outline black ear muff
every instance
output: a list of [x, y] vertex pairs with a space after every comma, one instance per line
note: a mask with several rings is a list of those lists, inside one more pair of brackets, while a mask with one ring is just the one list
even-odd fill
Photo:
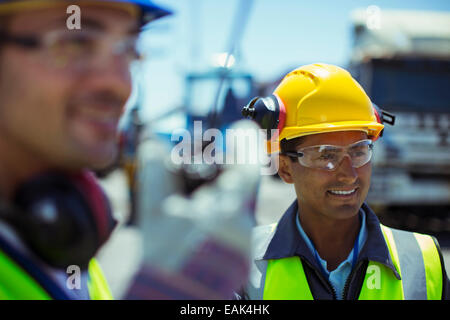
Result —
[[[98, 201], [103, 201], [94, 207], [85, 193], [93, 193], [93, 188], [100, 188], [95, 183], [95, 187], [86, 187], [94, 183], [89, 179], [84, 178], [85, 172], [78, 175], [70, 175], [58, 173], [47, 173], [35, 177], [19, 187], [15, 194], [13, 212], [7, 215], [7, 220], [16, 230], [32, 251], [39, 257], [51, 266], [58, 268], [66, 268], [70, 265], [77, 265], [83, 269], [87, 268], [89, 262], [101, 245], [108, 238], [108, 223], [112, 218], [108, 203], [105, 197]], [[105, 224], [100, 227], [98, 219], [101, 214]]]
[[83, 194], [91, 209], [91, 212], [95, 222], [98, 236], [99, 246], [103, 245], [109, 238], [113, 230], [117, 224], [117, 222], [113, 216], [109, 201], [103, 190], [97, 182], [94, 174], [87, 170], [81, 172], [76, 174], [72, 174], [70, 177], [73, 182]]
[[261, 128], [266, 130], [267, 140], [269, 140], [273, 137], [272, 130], [276, 129], [281, 130], [284, 126], [285, 119], [286, 115], [285, 108], [281, 100], [275, 95], [271, 95], [267, 97], [256, 97], [251, 100], [242, 110], [242, 115], [247, 118], [248, 118], [257, 122]]

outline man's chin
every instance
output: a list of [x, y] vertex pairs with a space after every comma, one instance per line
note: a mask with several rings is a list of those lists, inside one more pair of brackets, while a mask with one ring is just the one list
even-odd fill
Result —
[[111, 160], [94, 163], [92, 163], [86, 167], [94, 171], [101, 171], [107, 169], [113, 165], [114, 163], [113, 159], [111, 159]]
[[85, 152], [81, 156], [83, 166], [92, 170], [102, 170], [109, 167], [115, 163], [118, 156], [118, 152], [117, 147], [112, 147], [108, 148], [102, 147], [104, 148], [91, 148]]
[[333, 212], [333, 218], [340, 220], [350, 219], [351, 218], [358, 214], [360, 208], [361, 207], [356, 204], [344, 204], [337, 206], [333, 206], [333, 208], [330, 208], [329, 212]]

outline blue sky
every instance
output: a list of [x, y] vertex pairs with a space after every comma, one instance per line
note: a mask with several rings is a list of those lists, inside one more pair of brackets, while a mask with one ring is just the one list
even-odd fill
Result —
[[[366, 8], [371, 5], [377, 5], [381, 10], [388, 9], [450, 11], [450, 0], [368, 1], [352, 1], [348, 0], [334, 1], [268, 0], [254, 0], [253, 5], [243, 32], [239, 58], [236, 68], [251, 72], [257, 81], [268, 81], [275, 80], [290, 69], [307, 63], [324, 62], [345, 66], [348, 62], [352, 40], [351, 35], [350, 12], [356, 8]], [[147, 120], [182, 104], [184, 93], [184, 75], [191, 70], [204, 70], [209, 67], [212, 54], [227, 51], [234, 15], [243, 0], [156, 0], [154, 1], [175, 11], [174, 15], [155, 23], [143, 36], [144, 46], [149, 48], [149, 58], [139, 71], [142, 80], [143, 102], [142, 116]]]

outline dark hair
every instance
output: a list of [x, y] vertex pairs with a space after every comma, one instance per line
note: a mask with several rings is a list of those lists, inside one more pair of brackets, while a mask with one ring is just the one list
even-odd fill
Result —
[[[295, 152], [297, 147], [303, 142], [304, 138], [305, 137], [297, 137], [299, 138], [289, 139], [291, 140], [283, 139], [280, 142], [280, 154], [284, 154], [286, 152]], [[293, 161], [297, 161], [296, 158], [292, 157], [288, 157]]]

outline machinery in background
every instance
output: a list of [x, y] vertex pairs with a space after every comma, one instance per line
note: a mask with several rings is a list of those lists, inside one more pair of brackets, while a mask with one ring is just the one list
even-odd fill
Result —
[[450, 119], [450, 14], [438, 12], [398, 11], [379, 11], [377, 24], [366, 10], [356, 10], [352, 13], [354, 42], [349, 70], [366, 91], [369, 96], [379, 107], [396, 115], [396, 125], [385, 127], [383, 138], [377, 142], [373, 163], [372, 183], [368, 201], [379, 215], [382, 222], [395, 228], [412, 230], [436, 235], [442, 246], [450, 246], [450, 143], [449, 139]]
[[[203, 152], [204, 148], [216, 141], [203, 141], [203, 132], [209, 128], [217, 128], [223, 132], [234, 122], [242, 118], [240, 109], [254, 93], [255, 88], [252, 76], [244, 72], [239, 72], [226, 68], [214, 68], [207, 72], [196, 72], [188, 73], [186, 77], [186, 94], [182, 108], [177, 108], [174, 112], [182, 112], [186, 120], [185, 129], [189, 131], [194, 139], [201, 139], [201, 150], [195, 150], [196, 141], [190, 141], [192, 159], [196, 156], [195, 152]], [[139, 104], [135, 104], [125, 116], [120, 132], [119, 141], [119, 154], [116, 160], [111, 166], [95, 173], [100, 177], [104, 177], [116, 168], [122, 168], [126, 176], [129, 190], [130, 209], [128, 225], [136, 224], [137, 168], [137, 150], [140, 144], [150, 140], [158, 141], [172, 147], [181, 141], [172, 140], [170, 135], [150, 131], [152, 123], [144, 123], [139, 113]], [[197, 163], [191, 162], [176, 165], [171, 163], [170, 168], [179, 181], [183, 194], [190, 194], [200, 186], [216, 179], [222, 171], [221, 166], [216, 164]], [[201, 121], [201, 130], [200, 134], [194, 132], [194, 121]], [[225, 145], [215, 145], [215, 149], [219, 152], [226, 153]], [[217, 102], [214, 106], [214, 95], [218, 92]]]
[[[194, 121], [201, 121], [206, 124], [209, 128], [217, 128], [221, 130], [225, 129], [233, 122], [242, 119], [241, 110], [242, 106], [245, 105], [255, 92], [255, 87], [252, 75], [245, 72], [234, 71], [226, 68], [218, 67], [205, 72], [192, 72], [187, 74], [186, 79], [186, 92], [184, 102], [185, 111], [187, 116], [187, 122], [186, 126], [189, 130], [193, 130]], [[218, 90], [218, 103], [214, 106], [214, 100]], [[221, 81], [224, 83], [221, 87]]]

